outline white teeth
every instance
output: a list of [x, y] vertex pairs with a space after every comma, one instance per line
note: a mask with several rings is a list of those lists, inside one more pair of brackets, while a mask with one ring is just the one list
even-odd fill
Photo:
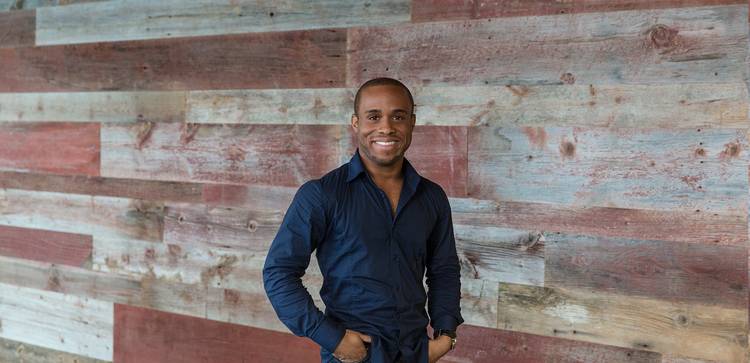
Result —
[[385, 142], [379, 141], [374, 142], [379, 145], [387, 146], [388, 145], [392, 145], [396, 143], [395, 141], [389, 141]]

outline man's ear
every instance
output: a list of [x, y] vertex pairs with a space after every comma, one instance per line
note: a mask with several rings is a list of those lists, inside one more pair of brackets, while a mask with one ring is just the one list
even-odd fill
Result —
[[351, 126], [355, 129], [359, 128], [358, 127], [358, 117], [356, 114], [352, 114], [351, 119]]

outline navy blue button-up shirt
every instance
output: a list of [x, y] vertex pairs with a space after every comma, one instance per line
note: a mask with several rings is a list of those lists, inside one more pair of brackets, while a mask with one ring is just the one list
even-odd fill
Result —
[[[420, 176], [405, 158], [403, 165], [404, 181], [395, 217], [385, 192], [376, 185], [364, 167], [357, 149], [350, 162], [317, 179], [306, 182], [297, 191], [268, 253], [263, 271], [264, 286], [270, 301], [280, 319], [295, 335], [309, 337], [321, 346], [322, 361], [336, 361], [331, 355], [348, 328], [371, 336], [373, 340], [368, 353], [369, 361], [376, 363], [407, 362], [427, 362], [428, 339], [426, 329], [428, 322], [435, 329], [455, 330], [463, 321], [460, 311], [460, 268], [456, 252], [450, 207], [446, 194], [438, 184]], [[320, 295], [325, 305], [325, 314], [318, 309], [301, 281], [314, 251], [323, 277]], [[426, 295], [423, 282], [426, 272], [428, 291]]]

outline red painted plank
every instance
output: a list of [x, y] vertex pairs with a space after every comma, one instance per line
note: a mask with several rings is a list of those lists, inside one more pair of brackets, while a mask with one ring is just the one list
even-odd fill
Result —
[[0, 12], [0, 48], [7, 48], [27, 46], [33, 46], [35, 41], [36, 15], [34, 10], [23, 10], [21, 11]]
[[537, 363], [541, 362], [568, 363], [607, 363], [616, 362], [661, 363], [661, 354], [657, 353], [564, 339], [468, 325], [464, 324], [459, 327], [456, 349], [445, 356], [441, 361], [451, 362], [494, 363], [500, 362], [507, 363]]
[[90, 259], [92, 251], [92, 236], [79, 234], [6, 226], [0, 225], [0, 255], [57, 264], [83, 267], [84, 263]]
[[469, 19], [562, 14], [631, 10], [637, 10], [671, 8], [698, 6], [738, 4], [745, 4], [746, 0], [574, 0], [570, 1], [550, 0], [488, 0], [413, 0], [412, 5], [412, 20], [418, 22]]
[[100, 125], [96, 123], [5, 123], [0, 125], [0, 169], [19, 171], [35, 171], [62, 174], [71, 174], [95, 176], [99, 174], [100, 159], [99, 154], [100, 148], [99, 137]]
[[279, 32], [100, 43], [58, 46], [0, 49], [0, 92], [52, 91], [236, 89], [241, 88], [301, 88], [338, 87], [344, 85], [346, 30], [323, 30]]
[[[449, 196], [460, 197], [467, 195], [468, 153], [467, 143], [468, 133], [468, 127], [420, 125], [413, 130], [412, 142], [406, 153], [406, 157], [419, 174], [441, 185]], [[351, 155], [357, 145], [356, 138], [352, 133], [350, 147], [347, 152]]]
[[177, 181], [194, 181], [237, 184], [259, 184], [285, 186], [298, 186], [310, 179], [320, 177], [340, 164], [339, 142], [348, 143], [344, 126], [336, 125], [206, 125], [166, 123], [154, 123], [139, 125], [104, 125], [102, 131], [102, 175], [112, 177]]
[[621, 237], [645, 240], [659, 240], [723, 245], [746, 246], [748, 239], [747, 215], [724, 215], [701, 211], [661, 211], [655, 210], [597, 207], [581, 207], [542, 203], [529, 203], [505, 201], [499, 202], [491, 201], [457, 200], [453, 202], [454, 220], [456, 224], [480, 226], [498, 226], [522, 229], [587, 234], [586, 235], [606, 237]]
[[180, 362], [185, 363], [219, 362], [226, 363], [263, 362], [289, 363], [294, 362], [320, 362], [319, 347], [310, 340], [279, 332], [192, 317], [125, 305], [116, 304], [114, 323], [114, 363]]
[[119, 197], [157, 201], [184, 202], [203, 202], [203, 184], [130, 179], [108, 178], [77, 175], [59, 175], [0, 171], [0, 188], [10, 188], [14, 189], [90, 195]]
[[566, 235], [552, 235], [545, 240], [545, 287], [584, 288], [654, 298], [674, 302], [687, 302], [743, 309], [748, 305], [748, 280], [747, 247], [719, 246], [662, 241], [649, 241]]

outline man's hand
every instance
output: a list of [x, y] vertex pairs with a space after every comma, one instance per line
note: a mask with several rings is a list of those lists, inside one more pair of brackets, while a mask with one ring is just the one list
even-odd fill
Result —
[[348, 329], [346, 329], [345, 335], [337, 346], [333, 355], [338, 359], [345, 363], [358, 362], [364, 359], [367, 355], [367, 351], [364, 342], [371, 343], [371, 337], [367, 335]]
[[435, 339], [430, 339], [428, 345], [428, 349], [429, 363], [435, 363], [446, 354], [450, 351], [451, 345], [451, 338], [444, 335], [442, 335]]

